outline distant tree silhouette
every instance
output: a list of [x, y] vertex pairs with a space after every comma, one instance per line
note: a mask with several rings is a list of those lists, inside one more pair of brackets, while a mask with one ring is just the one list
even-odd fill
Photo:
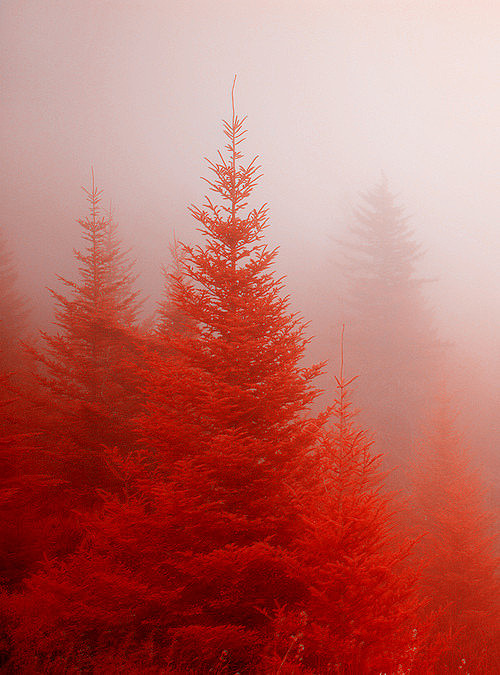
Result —
[[[47, 349], [42, 351], [32, 346], [29, 350], [40, 368], [41, 389], [34, 388], [26, 377], [12, 381], [5, 372], [0, 373], [0, 521], [0, 586], [12, 590], [19, 589], [24, 579], [40, 568], [43, 560], [65, 558], [76, 549], [82, 539], [81, 519], [87, 506], [98, 498], [98, 488], [116, 486], [121, 487], [120, 481], [107, 464], [104, 443], [117, 444], [123, 452], [133, 444], [131, 416], [136, 413], [134, 404], [135, 392], [130, 388], [126, 369], [121, 365], [128, 348], [122, 336], [134, 321], [139, 304], [137, 295], [132, 289], [134, 277], [126, 254], [122, 252], [112, 220], [100, 211], [100, 193], [93, 182], [88, 192], [89, 216], [80, 222], [85, 243], [85, 251], [76, 253], [80, 276], [77, 282], [62, 280], [70, 290], [70, 294], [53, 293], [57, 303], [57, 319], [61, 332], [54, 336], [44, 334]], [[19, 302], [17, 294], [7, 292], [2, 299], [9, 310], [2, 317], [10, 330], [8, 344], [13, 341], [19, 325]], [[8, 291], [14, 279], [10, 266], [4, 264], [4, 285]]]
[[385, 177], [372, 191], [363, 195], [361, 204], [355, 211], [355, 222], [344, 242], [346, 283], [345, 309], [353, 371], [359, 373], [356, 401], [363, 411], [363, 416], [372, 430], [390, 465], [407, 465], [411, 449], [420, 430], [433, 377], [439, 364], [441, 348], [433, 329], [431, 314], [426, 306], [423, 294], [424, 279], [418, 277], [417, 262], [423, 253], [407, 224], [408, 219], [390, 191]]
[[28, 308], [27, 302], [21, 295], [17, 286], [17, 274], [12, 255], [0, 230], [0, 369], [13, 372], [19, 370], [22, 351], [20, 341], [26, 337]]
[[494, 519], [484, 506], [481, 482], [469, 459], [454, 425], [450, 404], [446, 397], [442, 396], [425, 444], [416, 458], [412, 471], [414, 487], [414, 516], [418, 533], [425, 533], [417, 549], [425, 562], [422, 584], [423, 592], [429, 597], [429, 608], [438, 611], [438, 629], [446, 638], [446, 649], [441, 662], [441, 672], [456, 672], [459, 667], [472, 673], [492, 673], [500, 670], [500, 569], [494, 546]]

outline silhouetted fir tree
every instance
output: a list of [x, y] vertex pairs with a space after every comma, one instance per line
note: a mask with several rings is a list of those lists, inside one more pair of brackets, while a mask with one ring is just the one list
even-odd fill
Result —
[[[88, 218], [80, 221], [86, 245], [85, 251], [76, 253], [81, 278], [76, 282], [64, 281], [71, 291], [67, 296], [54, 293], [58, 305], [56, 314], [61, 331], [57, 336], [44, 335], [47, 346], [45, 353], [31, 347], [31, 353], [43, 369], [40, 378], [44, 386], [42, 392], [26, 389], [28, 382], [17, 383], [6, 392], [6, 412], [2, 419], [0, 497], [1, 520], [0, 531], [0, 583], [6, 588], [17, 589], [23, 580], [41, 566], [42, 560], [64, 558], [76, 549], [82, 538], [81, 507], [95, 501], [98, 487], [122, 485], [106, 463], [103, 443], [119, 443], [123, 451], [132, 444], [132, 425], [126, 423], [136, 408], [129, 403], [135, 393], [128, 387], [127, 372], [121, 363], [126, 351], [122, 328], [128, 330], [138, 308], [137, 295], [130, 289], [134, 279], [126, 254], [122, 253], [111, 219], [102, 215], [99, 208], [100, 194], [92, 181], [92, 188], [87, 194], [90, 206]], [[10, 306], [17, 306], [17, 296], [10, 295]], [[29, 398], [30, 408], [23, 399], [24, 393]]]
[[12, 256], [0, 231], [0, 370], [14, 372], [19, 370], [22, 353], [20, 341], [26, 337], [28, 308], [26, 300], [21, 295], [17, 286], [17, 274]]
[[[70, 667], [104, 669], [109, 662], [126, 663], [129, 673], [151, 668], [151, 672], [261, 672], [271, 647], [277, 606], [298, 607], [307, 594], [293, 546], [301, 524], [291, 492], [299, 477], [303, 457], [313, 443], [321, 420], [306, 420], [308, 406], [316, 394], [312, 381], [319, 367], [305, 368], [300, 363], [306, 343], [302, 321], [289, 313], [287, 297], [282, 297], [283, 284], [270, 269], [277, 252], [266, 247], [262, 237], [267, 219], [265, 208], [248, 211], [246, 202], [258, 178], [255, 160], [244, 167], [238, 147], [243, 139], [243, 122], [236, 114], [224, 127], [229, 155], [210, 165], [216, 175], [210, 186], [221, 200], [220, 206], [208, 198], [204, 209], [191, 209], [205, 236], [205, 243], [198, 248], [184, 247], [181, 273], [173, 278], [173, 303], [190, 322], [190, 331], [166, 331], [164, 352], [151, 349], [151, 367], [144, 371], [144, 392], [149, 404], [137, 421], [144, 441], [141, 452], [126, 457], [109, 454], [124, 486], [124, 494], [106, 498], [103, 511], [88, 516], [88, 537], [78, 552], [62, 565], [53, 562], [31, 580], [25, 597], [12, 596], [5, 606], [14, 645], [12, 663], [41, 668], [46, 663], [65, 663]], [[43, 610], [33, 617], [33, 608], [43, 601]]]
[[59, 501], [61, 493], [59, 481], [51, 479], [47, 472], [46, 457], [36, 445], [33, 430], [33, 411], [26, 400], [32, 395], [33, 385], [28, 372], [28, 365], [22, 341], [27, 339], [28, 304], [18, 291], [16, 270], [5, 240], [0, 237], [0, 588], [13, 588], [19, 585], [24, 577], [33, 570], [45, 551], [54, 552], [59, 545], [51, 533], [48, 511]]
[[[104, 256], [105, 270], [104, 282], [108, 296], [108, 323], [132, 328], [137, 325], [140, 311], [143, 301], [138, 290], [134, 289], [138, 276], [135, 272], [135, 261], [130, 257], [131, 249], [123, 251], [121, 239], [118, 234], [118, 227], [110, 211], [105, 220]], [[100, 201], [100, 194], [93, 185], [92, 190]], [[100, 205], [98, 200], [96, 206]]]
[[[0, 376], [4, 384], [0, 387], [0, 403], [15, 400], [16, 415], [18, 418], [21, 411], [21, 401], [25, 396], [25, 390], [29, 388], [32, 383], [29, 376], [29, 362], [26, 356], [24, 343], [28, 338], [29, 303], [21, 293], [18, 286], [18, 275], [12, 254], [0, 228]], [[16, 424], [20, 429], [20, 418]]]
[[45, 351], [31, 350], [41, 365], [40, 379], [47, 392], [47, 415], [53, 418], [49, 430], [52, 442], [55, 437], [73, 446], [65, 448], [67, 470], [73, 472], [75, 481], [81, 478], [84, 484], [109, 480], [109, 470], [103, 463], [102, 445], [119, 445], [125, 451], [134, 445], [133, 426], [129, 418], [136, 413], [138, 395], [126, 364], [130, 359], [130, 341], [129, 332], [134, 330], [141, 301], [133, 287], [136, 278], [127, 253], [123, 252], [111, 216], [104, 214], [100, 205], [102, 192], [96, 189], [92, 172], [92, 188], [86, 192], [90, 210], [87, 217], [78, 221], [82, 231], [84, 250], [74, 252], [78, 264], [79, 278], [75, 281], [59, 278], [68, 289], [68, 294], [51, 291], [56, 303], [56, 324], [60, 330], [54, 335], [42, 333], [45, 343]]
[[372, 430], [390, 465], [406, 465], [424, 418], [426, 403], [442, 350], [434, 332], [431, 315], [426, 305], [423, 293], [424, 280], [418, 276], [417, 263], [422, 254], [421, 246], [415, 242], [403, 209], [398, 206], [385, 178], [370, 192], [363, 195], [361, 204], [355, 211], [355, 222], [344, 242], [346, 284], [344, 320], [348, 326], [353, 368], [359, 375], [356, 400], [363, 412], [363, 416]]
[[449, 401], [442, 396], [424, 446], [420, 451], [412, 468], [412, 476], [414, 487], [414, 521], [419, 534], [424, 533], [418, 547], [418, 553], [425, 562], [422, 584], [423, 593], [428, 596], [430, 609], [438, 611], [437, 630], [446, 637], [446, 648], [440, 663], [440, 672], [457, 672], [458, 668], [473, 673], [491, 673], [500, 671], [500, 561], [495, 554], [494, 535], [494, 519], [484, 506], [484, 491], [477, 473], [473, 468], [455, 427]]

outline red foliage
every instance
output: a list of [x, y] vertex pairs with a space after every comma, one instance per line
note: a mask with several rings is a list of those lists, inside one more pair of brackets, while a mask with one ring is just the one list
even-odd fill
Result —
[[88, 493], [90, 498], [95, 487], [118, 488], [106, 464], [102, 445], [116, 445], [126, 452], [133, 447], [135, 438], [131, 421], [139, 400], [136, 384], [127, 365], [131, 358], [131, 339], [128, 332], [134, 330], [140, 305], [137, 292], [132, 289], [135, 279], [127, 253], [123, 252], [111, 216], [103, 214], [100, 204], [102, 192], [96, 189], [92, 173], [92, 187], [87, 193], [90, 214], [79, 222], [84, 242], [84, 250], [74, 252], [80, 269], [78, 281], [60, 280], [70, 290], [67, 295], [52, 291], [56, 304], [56, 317], [60, 332], [54, 335], [43, 333], [46, 350], [30, 350], [40, 365], [40, 379], [46, 394], [38, 404], [45, 409], [41, 423], [47, 444], [59, 454], [61, 473], [74, 487]]
[[[5, 606], [15, 644], [12, 663], [19, 664], [28, 653], [37, 669], [64, 654], [74, 666], [82, 667], [82, 653], [98, 665], [106, 652], [124, 653], [129, 643], [132, 663], [144, 644], [152, 645], [153, 665], [185, 672], [224, 667], [229, 672], [257, 672], [271, 634], [276, 605], [298, 606], [305, 594], [300, 565], [290, 550], [300, 522], [289, 492], [296, 465], [315, 437], [317, 423], [304, 417], [316, 393], [312, 381], [319, 368], [303, 368], [299, 363], [306, 344], [300, 319], [288, 313], [288, 300], [282, 297], [283, 284], [270, 269], [276, 255], [262, 241], [267, 218], [265, 207], [245, 213], [246, 201], [257, 179], [255, 161], [242, 167], [238, 148], [243, 136], [242, 123], [233, 112], [232, 122], [225, 125], [230, 157], [212, 165], [216, 177], [210, 186], [222, 199], [218, 207], [207, 197], [206, 210], [191, 209], [207, 239], [204, 247], [184, 249], [181, 274], [173, 278], [173, 304], [190, 321], [189, 331], [166, 331], [163, 350], [153, 343], [149, 366], [143, 374], [146, 409], [137, 419], [144, 450], [125, 459], [116, 451], [105, 456], [121, 486], [121, 499], [106, 496], [104, 513], [87, 517], [87, 538], [78, 551], [63, 563], [52, 563], [31, 580], [25, 595], [12, 596]], [[76, 342], [68, 324], [65, 336], [50, 343], [61, 358], [51, 370], [62, 364], [63, 384], [67, 384], [68, 349]], [[83, 373], [76, 385], [85, 387], [85, 396], [93, 396], [93, 374]], [[63, 320], [78, 318], [65, 302]], [[42, 607], [34, 620], [29, 618], [35, 606]], [[89, 355], [87, 342], [77, 344]], [[78, 368], [83, 362], [79, 355], [75, 362]]]
[[370, 445], [364, 432], [355, 426], [348, 391], [349, 383], [341, 376], [337, 381], [338, 396], [333, 407], [333, 425], [324, 432], [318, 445], [316, 460], [312, 466], [312, 483], [301, 497], [307, 530], [299, 554], [310, 595], [294, 633], [300, 632], [302, 648], [301, 661], [316, 672], [348, 673], [411, 672], [418, 666], [421, 672], [432, 672], [432, 661], [427, 642], [427, 631], [418, 617], [419, 602], [415, 590], [416, 573], [405, 570], [403, 565], [412, 543], [397, 543], [391, 533], [392, 520], [390, 496], [384, 495], [379, 465], [380, 458], [371, 454]]
[[[191, 210], [205, 238], [202, 246], [178, 248], [156, 332], [140, 339], [135, 330], [137, 303], [129, 261], [122, 253], [111, 220], [99, 214], [100, 193], [92, 185], [89, 217], [81, 222], [87, 249], [78, 254], [80, 281], [66, 282], [70, 295], [55, 294], [60, 334], [46, 337], [47, 353], [32, 351], [42, 365], [46, 399], [31, 425], [42, 433], [29, 435], [8, 410], [17, 403], [0, 391], [0, 488], [1, 520], [0, 667], [11, 673], [270, 673], [296, 675], [311, 673], [431, 673], [458, 666], [457, 655], [486, 650], [475, 662], [479, 672], [497, 672], [498, 582], [477, 497], [478, 491], [443, 430], [435, 437], [439, 471], [421, 469], [421, 513], [429, 519], [429, 540], [435, 555], [428, 562], [424, 585], [440, 618], [432, 630], [451, 636], [450, 651], [436, 668], [437, 649], [428, 636], [433, 614], [422, 620], [423, 604], [414, 594], [418, 573], [409, 566], [410, 542], [397, 542], [393, 532], [393, 501], [383, 490], [383, 476], [364, 432], [353, 423], [346, 379], [340, 373], [331, 427], [325, 429], [326, 413], [313, 419], [309, 408], [317, 393], [313, 381], [321, 366], [304, 367], [305, 325], [290, 309], [283, 282], [271, 270], [277, 253], [265, 245], [266, 207], [249, 210], [246, 204], [258, 179], [256, 160], [242, 165], [243, 121], [235, 115], [224, 126], [228, 153], [210, 165], [215, 177], [208, 184], [217, 198]], [[416, 253], [411, 246], [406, 255], [408, 264]]]
[[[205, 246], [193, 247], [183, 246], [179, 259], [180, 271], [170, 279], [173, 307], [190, 321], [190, 331], [168, 333], [164, 339], [176, 354], [172, 359], [157, 359], [154, 363], [155, 378], [148, 378], [148, 412], [141, 421], [143, 431], [152, 446], [173, 457], [185, 456], [190, 436], [196, 447], [199, 437], [210, 438], [229, 429], [260, 440], [262, 455], [285, 458], [304, 434], [303, 414], [317, 393], [311, 383], [320, 367], [306, 368], [298, 366], [307, 342], [303, 335], [304, 326], [300, 319], [288, 313], [288, 298], [283, 296], [283, 282], [270, 270], [278, 251], [269, 249], [263, 241], [263, 233], [267, 223], [266, 206], [246, 212], [247, 201], [258, 178], [255, 158], [247, 167], [240, 164], [239, 146], [244, 137], [243, 122], [233, 113], [232, 123], [225, 123], [228, 157], [210, 165], [215, 175], [209, 186], [222, 201], [218, 206], [208, 196], [203, 208], [192, 207], [192, 211], [206, 240]], [[182, 436], [182, 426], [190, 430]]]

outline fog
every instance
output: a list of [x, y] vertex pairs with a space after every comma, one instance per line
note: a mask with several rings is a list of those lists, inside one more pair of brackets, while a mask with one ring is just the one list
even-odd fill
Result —
[[195, 225], [186, 208], [191, 203], [200, 203], [206, 187], [199, 177], [207, 175], [205, 157], [213, 158], [223, 143], [221, 120], [229, 116], [231, 83], [237, 74], [236, 98], [238, 113], [248, 116], [247, 156], [259, 155], [263, 173], [254, 201], [269, 202], [271, 222], [267, 237], [280, 248], [279, 267], [287, 276], [292, 299], [319, 338], [311, 349], [315, 357], [336, 360], [338, 319], [326, 309], [338, 305], [336, 239], [342, 236], [360, 194], [373, 186], [383, 173], [409, 215], [415, 239], [425, 246], [421, 275], [437, 279], [426, 289], [442, 338], [452, 343], [462, 369], [455, 378], [466, 392], [466, 406], [474, 406], [478, 390], [484, 398], [481, 428], [492, 451], [498, 429], [492, 414], [498, 402], [500, 289], [498, 236], [499, 110], [497, 27], [500, 13], [497, 2], [461, 2], [329, 2], [135, 1], [28, 0], [0, 5], [1, 157], [1, 224], [19, 262], [20, 281], [34, 304], [34, 322], [44, 326], [51, 320], [52, 302], [45, 287], [57, 287], [56, 274], [71, 276], [74, 272], [72, 250], [79, 245], [80, 231], [75, 221], [85, 213], [85, 197], [80, 187], [89, 185], [91, 167], [119, 222], [123, 239], [132, 247], [152, 309], [162, 285], [160, 268], [168, 259], [168, 245], [174, 235], [189, 242], [195, 238]]
[[[1, 672], [254, 673], [500, 673], [499, 509], [500, 505], [500, 282], [499, 3], [485, 0], [6, 0], [0, 4], [0, 665]], [[256, 155], [262, 175], [243, 209]], [[248, 132], [242, 147], [232, 101]], [[215, 206], [206, 202], [206, 178], [211, 178]]]

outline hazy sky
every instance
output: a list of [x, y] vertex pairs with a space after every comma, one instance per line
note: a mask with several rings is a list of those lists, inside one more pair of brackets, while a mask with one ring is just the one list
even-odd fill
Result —
[[208, 173], [203, 157], [213, 158], [223, 142], [220, 120], [230, 115], [230, 87], [237, 73], [237, 108], [248, 117], [248, 154], [259, 154], [264, 174], [256, 199], [270, 203], [272, 222], [269, 237], [282, 248], [280, 263], [307, 316], [307, 299], [317, 295], [339, 236], [359, 193], [370, 188], [384, 171], [412, 218], [415, 235], [426, 247], [425, 273], [440, 277], [433, 290], [433, 303], [455, 339], [475, 341], [498, 366], [500, 301], [500, 201], [498, 196], [500, 144], [500, 5], [496, 0], [408, 1], [179, 0], [4, 0], [0, 4], [0, 88], [1, 92], [0, 161], [0, 220], [21, 260], [21, 277], [30, 279], [36, 304], [47, 302], [46, 285], [53, 286], [55, 273], [72, 274], [72, 247], [79, 244], [76, 218], [86, 215], [81, 185], [88, 185], [91, 164], [108, 199], [112, 200], [124, 239], [134, 246], [146, 284], [154, 289], [174, 227], [179, 238], [190, 238], [194, 224], [185, 208], [192, 202], [199, 203], [206, 187], [199, 177]]

